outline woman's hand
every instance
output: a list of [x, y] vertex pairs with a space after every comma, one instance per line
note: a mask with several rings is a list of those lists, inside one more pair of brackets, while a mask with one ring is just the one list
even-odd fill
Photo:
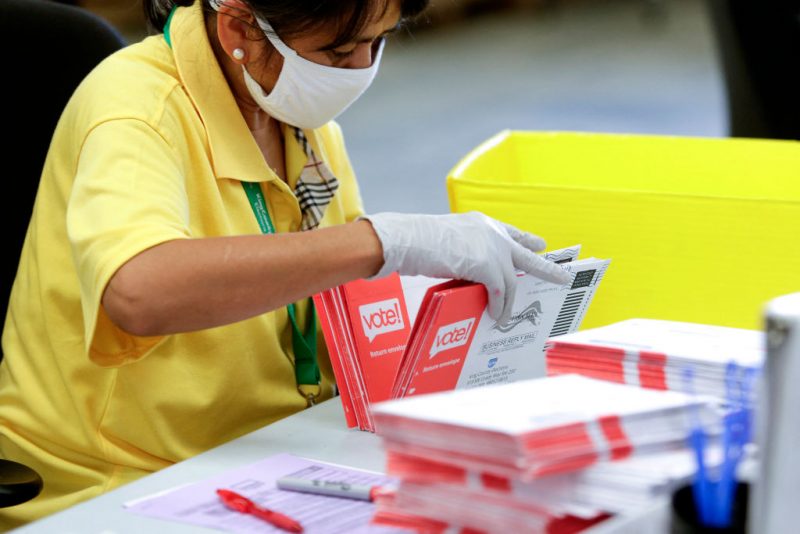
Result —
[[465, 279], [486, 285], [489, 300], [489, 314], [501, 323], [507, 322], [511, 315], [517, 281], [515, 271], [521, 270], [545, 280], [560, 284], [570, 283], [571, 275], [559, 266], [540, 257], [535, 253], [546, 249], [544, 239], [495, 220], [479, 212], [464, 214], [440, 215], [414, 215], [391, 213], [382, 213], [363, 217], [370, 221], [383, 246], [384, 265], [374, 277], [380, 277], [396, 271], [404, 275], [424, 275], [434, 277]]

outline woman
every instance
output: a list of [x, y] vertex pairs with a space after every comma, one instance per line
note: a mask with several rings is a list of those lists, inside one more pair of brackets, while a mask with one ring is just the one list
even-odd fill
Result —
[[77, 89], [57, 126], [44, 170], [3, 333], [4, 360], [0, 374], [0, 455], [27, 464], [44, 476], [45, 490], [37, 500], [0, 512], [0, 526], [9, 527], [61, 509], [184, 459], [332, 396], [333, 378], [323, 345], [315, 346], [315, 324], [308, 295], [354, 279], [396, 272], [471, 279], [487, 285], [493, 317], [509, 317], [515, 267], [563, 283], [567, 274], [531, 252], [544, 248], [542, 240], [477, 214], [442, 216], [383, 214], [363, 217], [357, 186], [334, 118], [367, 88], [378, 66], [385, 36], [423, 8], [426, 0], [277, 1], [273, 0], [186, 0], [164, 6], [145, 1], [151, 22], [165, 31], [116, 53], [97, 67]]

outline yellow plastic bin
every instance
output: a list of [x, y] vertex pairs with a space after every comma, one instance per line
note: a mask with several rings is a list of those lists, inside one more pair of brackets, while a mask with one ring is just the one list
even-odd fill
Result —
[[584, 327], [597, 326], [633, 317], [670, 319], [759, 329], [763, 303], [776, 296], [800, 290], [800, 142], [739, 139], [712, 139], [598, 134], [513, 132], [505, 131], [479, 146], [452, 170], [447, 181], [452, 212], [477, 210], [546, 238], [550, 250], [578, 243], [583, 244], [583, 254], [613, 260], [584, 322]]

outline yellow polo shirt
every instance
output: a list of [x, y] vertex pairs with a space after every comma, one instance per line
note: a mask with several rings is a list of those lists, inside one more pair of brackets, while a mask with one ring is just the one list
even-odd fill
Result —
[[[11, 298], [2, 340], [5, 358], [0, 369], [0, 456], [27, 464], [44, 476], [44, 492], [30, 503], [0, 510], [0, 530], [57, 511], [225, 442], [303, 409], [306, 402], [296, 390], [290, 329], [285, 308], [220, 328], [155, 338], [135, 337], [114, 326], [101, 307], [102, 292], [117, 269], [137, 253], [168, 240], [261, 233], [240, 181], [261, 182], [278, 232], [297, 231], [302, 215], [292, 189], [270, 170], [242, 117], [209, 44], [199, 3], [176, 11], [171, 24], [172, 50], [160, 34], [123, 49], [103, 62], [78, 87], [59, 122], [50, 147]], [[317, 130], [305, 132], [316, 154], [326, 162], [341, 184], [323, 219], [322, 227], [344, 223], [363, 213], [359, 193], [337, 124], [331, 123]], [[285, 131], [287, 172], [296, 182], [306, 156], [289, 131]], [[331, 397], [333, 377], [326, 351], [319, 335], [324, 397]]]

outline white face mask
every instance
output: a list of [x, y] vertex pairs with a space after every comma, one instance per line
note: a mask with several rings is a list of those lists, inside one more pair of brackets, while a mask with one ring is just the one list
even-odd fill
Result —
[[[268, 94], [242, 65], [244, 80], [249, 92], [259, 107], [271, 116], [287, 124], [305, 129], [314, 129], [322, 126], [339, 115], [364, 93], [376, 75], [382, 54], [384, 42], [379, 43], [372, 65], [368, 68], [358, 69], [337, 68], [318, 64], [303, 58], [278, 38], [267, 21], [255, 18], [270, 42], [283, 58], [283, 66], [273, 90]], [[218, 0], [210, 3], [217, 9], [222, 2]]]

